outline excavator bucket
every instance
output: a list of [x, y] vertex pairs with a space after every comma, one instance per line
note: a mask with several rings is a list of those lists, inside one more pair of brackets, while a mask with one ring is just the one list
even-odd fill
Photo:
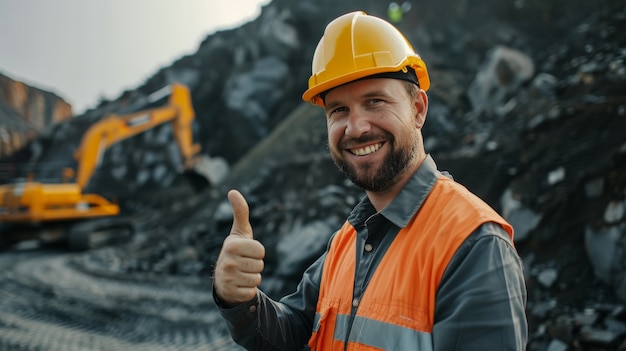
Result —
[[193, 186], [197, 190], [201, 190], [207, 187], [207, 186], [214, 187], [221, 183], [225, 179], [229, 172], [229, 165], [223, 158], [217, 157], [208, 157], [210, 156], [200, 154], [194, 157], [192, 165], [186, 169], [185, 174]]

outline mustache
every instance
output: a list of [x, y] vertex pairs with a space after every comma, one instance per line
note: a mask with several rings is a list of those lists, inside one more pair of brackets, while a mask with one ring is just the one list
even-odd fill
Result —
[[394, 139], [392, 135], [388, 133], [380, 133], [378, 134], [365, 134], [357, 138], [346, 137], [341, 140], [338, 144], [339, 148], [346, 149], [352, 148], [356, 146], [371, 142], [384, 140], [393, 142]]

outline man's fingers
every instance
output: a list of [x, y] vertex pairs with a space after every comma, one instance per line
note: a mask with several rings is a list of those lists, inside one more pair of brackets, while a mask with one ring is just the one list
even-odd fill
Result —
[[261, 259], [242, 257], [240, 260], [240, 270], [245, 273], [259, 273], [263, 271], [264, 265], [264, 261]]
[[239, 284], [237, 288], [240, 289], [253, 289], [257, 287], [261, 284], [262, 278], [261, 274], [257, 273], [255, 274], [248, 274], [242, 275], [242, 276], [239, 280]]
[[265, 249], [259, 241], [254, 240], [252, 228], [249, 219], [249, 207], [243, 195], [238, 190], [232, 190], [227, 194], [233, 213], [233, 222], [230, 235], [226, 237], [216, 264], [214, 279], [214, 286], [218, 298], [227, 305], [232, 305], [249, 301], [254, 297], [262, 279], [261, 273], [264, 267], [263, 259], [265, 254]]
[[249, 207], [244, 197], [239, 191], [235, 190], [230, 190], [228, 193], [228, 198], [232, 208], [234, 218], [232, 228], [230, 234], [232, 235], [236, 235], [247, 238], [253, 239], [253, 234], [251, 225], [249, 221]]

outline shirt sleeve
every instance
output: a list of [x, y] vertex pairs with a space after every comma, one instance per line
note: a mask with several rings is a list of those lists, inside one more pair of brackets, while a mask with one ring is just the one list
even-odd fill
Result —
[[526, 349], [528, 327], [525, 312], [527, 296], [522, 262], [510, 239], [504, 229], [495, 223], [485, 223], [469, 236], [456, 252], [445, 271], [437, 291], [433, 332], [434, 350], [441, 351], [461, 350], [466, 351], [502, 351], [506, 350], [517, 351]]
[[235, 306], [231, 308], [226, 308], [221, 305], [213, 288], [213, 295], [216, 303], [226, 323], [228, 329], [234, 341], [248, 350], [302, 350], [306, 345], [310, 337], [318, 299], [322, 268], [325, 256], [324, 254], [305, 271], [296, 291], [278, 301], [272, 299], [260, 290], [254, 299], [246, 303]]

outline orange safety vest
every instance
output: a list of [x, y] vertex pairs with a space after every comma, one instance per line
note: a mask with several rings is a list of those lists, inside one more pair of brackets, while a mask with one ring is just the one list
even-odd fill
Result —
[[[432, 334], [437, 290], [445, 269], [458, 248], [467, 237], [484, 222], [497, 222], [513, 237], [513, 228], [494, 210], [459, 184], [445, 177], [440, 177], [418, 212], [405, 227], [400, 230], [373, 275], [360, 301], [353, 295], [356, 258], [356, 229], [346, 221], [331, 243], [324, 265], [313, 331], [309, 344], [312, 350], [336, 351], [345, 349], [344, 341], [348, 340], [348, 350], [433, 350]], [[350, 315], [353, 304], [359, 306], [350, 329]]]

